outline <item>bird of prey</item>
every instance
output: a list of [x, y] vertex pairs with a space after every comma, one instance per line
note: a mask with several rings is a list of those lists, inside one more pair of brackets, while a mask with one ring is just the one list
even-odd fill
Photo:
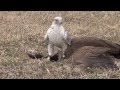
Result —
[[52, 55], [53, 57], [54, 51], [54, 46], [58, 47], [59, 49], [60, 47], [61, 52], [62, 50], [62, 53], [63, 57], [62, 55], [63, 59], [65, 56], [65, 52], [69, 44], [70, 46], [71, 44], [71, 37], [69, 33], [67, 32], [69, 31], [65, 31], [64, 27], [62, 25], [62, 17], [55, 17], [52, 23], [52, 24], [46, 33], [44, 37], [44, 41], [48, 44], [48, 49], [49, 59]]

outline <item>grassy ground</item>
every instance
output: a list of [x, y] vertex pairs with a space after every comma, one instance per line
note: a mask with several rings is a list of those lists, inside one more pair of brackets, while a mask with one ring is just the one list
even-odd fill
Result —
[[[68, 78], [73, 79], [71, 78], [90, 79], [97, 79], [101, 78], [103, 79], [116, 78], [120, 78], [120, 70], [114, 71], [110, 70], [98, 69], [83, 69], [78, 66], [75, 66], [71, 64], [64, 63], [64, 61], [63, 60], [56, 62], [52, 62], [48, 61], [45, 59], [32, 59], [27, 56], [25, 52], [25, 51], [30, 50], [35, 50], [41, 53], [45, 56], [47, 55], [47, 49], [42, 42], [43, 41], [43, 37], [47, 30], [51, 24], [52, 21], [55, 16], [62, 16], [64, 20], [63, 24], [66, 30], [67, 29], [72, 35], [77, 36], [90, 36], [97, 37], [111, 41], [118, 43], [120, 43], [120, 29], [119, 31], [120, 25], [120, 12], [116, 11], [108, 11], [98, 11], [100, 12], [92, 11], [73, 11], [38, 11], [40, 12], [35, 11], [31, 12], [32, 11], [1, 11], [0, 14], [0, 78], [15, 79], [30, 79], [41, 79], [45, 78], [55, 79]], [[118, 59], [116, 62], [118, 66], [119, 67], [120, 67], [120, 63]]]

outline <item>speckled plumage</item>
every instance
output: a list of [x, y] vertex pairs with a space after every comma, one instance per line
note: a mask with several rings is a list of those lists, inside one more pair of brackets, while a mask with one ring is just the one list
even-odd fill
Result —
[[44, 40], [45, 41], [48, 43], [48, 52], [49, 56], [52, 56], [54, 52], [53, 53], [54, 49], [54, 46], [59, 47], [63, 53], [63, 58], [65, 56], [64, 53], [67, 48], [68, 45], [71, 45], [71, 38], [67, 31], [65, 31], [64, 27], [62, 25], [62, 18], [60, 17], [55, 17], [53, 22], [52, 23], [52, 24], [48, 30], [45, 35]]

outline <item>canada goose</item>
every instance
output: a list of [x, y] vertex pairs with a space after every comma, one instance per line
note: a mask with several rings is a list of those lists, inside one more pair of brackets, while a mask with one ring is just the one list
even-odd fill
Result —
[[101, 47], [107, 47], [108, 48], [113, 52], [109, 53], [115, 57], [115, 58], [119, 59], [120, 57], [120, 45], [109, 41], [108, 40], [104, 40], [99, 38], [91, 37], [76, 37], [72, 38], [71, 42], [71, 46], [68, 47], [65, 53], [66, 54], [66, 58], [70, 58], [68, 57], [70, 56], [79, 48], [86, 46]]
[[[98, 38], [90, 37], [74, 37], [71, 41], [71, 46], [68, 46], [67, 50], [65, 51], [66, 59], [65, 57], [66, 61], [67, 62], [71, 62], [76, 64], [80, 64], [84, 66], [85, 67], [97, 67], [112, 68], [116, 68], [118, 67], [114, 64], [113, 59], [114, 58], [115, 58], [119, 59], [120, 57], [120, 45], [109, 41]], [[55, 58], [50, 58], [53, 59]]]
[[116, 65], [117, 64], [114, 64], [113, 58], [109, 53], [113, 52], [109, 49], [111, 48], [103, 47], [97, 47], [89, 46], [85, 46], [80, 48], [70, 56], [69, 59], [66, 60], [67, 63], [72, 63], [78, 65], [80, 65], [86, 68], [86, 67], [95, 68], [99, 68], [97, 67], [101, 68], [105, 68], [118, 69]]

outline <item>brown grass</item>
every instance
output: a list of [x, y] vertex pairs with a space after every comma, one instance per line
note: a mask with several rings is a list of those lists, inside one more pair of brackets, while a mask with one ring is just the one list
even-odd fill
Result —
[[[55, 79], [60, 79], [65, 78], [70, 79], [74, 78], [87, 79], [97, 79], [101, 78], [103, 79], [120, 78], [120, 70], [114, 71], [107, 69], [92, 69], [88, 68], [84, 69], [79, 67], [80, 66], [75, 66], [71, 64], [64, 63], [64, 60], [63, 60], [56, 62], [52, 62], [48, 61], [45, 59], [32, 59], [27, 56], [25, 52], [25, 51], [33, 49], [41, 53], [45, 56], [47, 55], [47, 50], [46, 46], [42, 43], [44, 35], [51, 24], [52, 21], [55, 16], [62, 16], [64, 20], [64, 26], [72, 35], [77, 36], [88, 36], [97, 37], [118, 43], [120, 43], [120, 29], [119, 31], [120, 25], [120, 12], [116, 11], [78, 11], [26, 11], [1, 11], [0, 14], [0, 78], [15, 79], [48, 79], [46, 78]], [[120, 63], [118, 59], [116, 62], [118, 66], [119, 67], [120, 67]]]

